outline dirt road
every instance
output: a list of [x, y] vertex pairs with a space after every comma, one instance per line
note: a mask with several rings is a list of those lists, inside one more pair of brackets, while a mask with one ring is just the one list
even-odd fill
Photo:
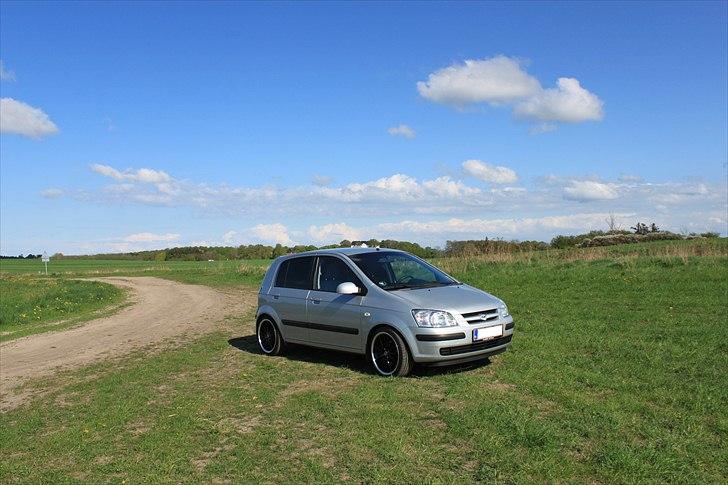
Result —
[[17, 387], [30, 379], [52, 374], [60, 370], [78, 367], [108, 358], [122, 355], [157, 342], [182, 339], [211, 330], [227, 315], [239, 315], [249, 310], [255, 303], [254, 291], [239, 291], [224, 293], [205, 286], [188, 285], [152, 277], [114, 277], [95, 279], [131, 290], [132, 304], [114, 315], [90, 321], [81, 326], [62, 331], [45, 333], [17, 339], [0, 345], [0, 409], [10, 409], [23, 402], [27, 394], [15, 392]]

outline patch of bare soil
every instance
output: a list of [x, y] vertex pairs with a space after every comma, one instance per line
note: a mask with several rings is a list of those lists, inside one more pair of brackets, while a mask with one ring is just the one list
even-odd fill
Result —
[[249, 289], [222, 292], [205, 286], [190, 285], [152, 277], [109, 277], [95, 279], [130, 290], [132, 304], [113, 315], [90, 321], [83, 325], [66, 330], [33, 335], [0, 344], [0, 410], [4, 411], [18, 406], [28, 398], [28, 393], [16, 392], [18, 387], [32, 379], [51, 375], [62, 370], [77, 368], [109, 358], [121, 356], [154, 344], [172, 340], [178, 341], [213, 330], [226, 316], [247, 313], [256, 304], [255, 292]]

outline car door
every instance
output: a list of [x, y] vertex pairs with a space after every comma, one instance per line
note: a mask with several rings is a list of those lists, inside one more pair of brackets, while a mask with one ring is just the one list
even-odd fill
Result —
[[362, 338], [360, 326], [362, 315], [362, 306], [363, 294], [350, 295], [338, 294], [335, 290], [340, 283], [351, 282], [364, 291], [366, 291], [363, 284], [344, 260], [334, 256], [319, 256], [314, 269], [313, 288], [308, 294], [307, 309], [307, 316], [309, 324], [309, 338], [312, 342], [349, 350], [362, 350]]
[[284, 340], [291, 341], [305, 342], [309, 341], [309, 331], [307, 327], [306, 306], [308, 296], [312, 286], [312, 279], [315, 262], [315, 257], [309, 256], [288, 259], [281, 264], [277, 274], [274, 286], [271, 292], [273, 296], [273, 302], [282, 324], [281, 330]]

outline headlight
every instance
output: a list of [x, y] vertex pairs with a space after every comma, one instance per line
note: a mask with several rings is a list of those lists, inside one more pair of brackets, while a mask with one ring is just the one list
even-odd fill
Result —
[[413, 316], [418, 326], [423, 327], [446, 327], [457, 326], [457, 322], [454, 316], [448, 312], [436, 310], [412, 310]]
[[503, 319], [509, 316], [509, 312], [507, 307], [505, 304], [501, 304], [498, 309], [499, 311], [499, 316], [502, 320]]

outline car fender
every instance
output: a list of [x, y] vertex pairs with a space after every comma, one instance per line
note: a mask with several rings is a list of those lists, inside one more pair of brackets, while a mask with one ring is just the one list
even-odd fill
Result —
[[407, 344], [410, 349], [416, 348], [416, 343], [413, 330], [414, 322], [410, 312], [403, 312], [386, 309], [366, 308], [365, 312], [370, 313], [369, 317], [364, 319], [362, 326], [362, 333], [364, 337], [363, 343], [365, 351], [369, 343], [371, 335], [373, 329], [380, 326], [387, 326], [393, 328], [400, 334]]
[[264, 314], [270, 316], [278, 327], [279, 331], [281, 330], [282, 321], [280, 317], [276, 311], [272, 306], [265, 304], [266, 305], [259, 306], [256, 315], [256, 324], [260, 316]]

